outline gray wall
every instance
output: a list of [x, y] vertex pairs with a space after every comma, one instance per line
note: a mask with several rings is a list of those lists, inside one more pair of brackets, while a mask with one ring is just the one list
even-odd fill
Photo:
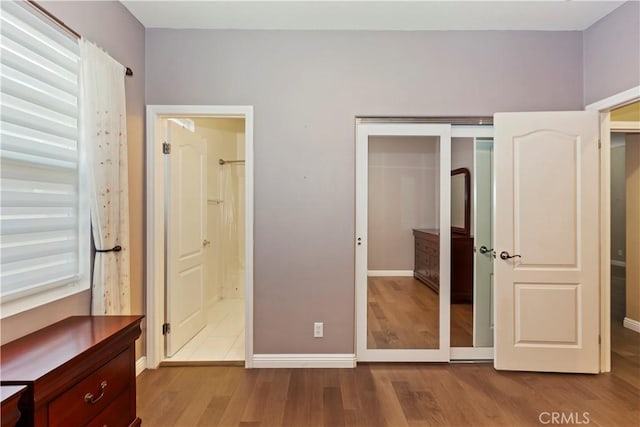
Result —
[[438, 223], [439, 213], [439, 138], [431, 137], [378, 137], [369, 137], [368, 192], [368, 233], [367, 237], [368, 255], [368, 270], [399, 270], [412, 271], [414, 267], [414, 228], [440, 228]]
[[606, 16], [583, 32], [584, 66], [584, 104], [587, 105], [620, 92], [640, 85], [640, 1], [629, 1]]
[[[255, 334], [255, 353], [352, 353], [354, 349], [354, 116], [359, 115], [490, 115], [498, 111], [582, 109], [582, 37], [580, 32], [373, 32], [233, 31], [148, 29], [147, 34], [147, 104], [230, 104], [255, 106]], [[313, 321], [325, 321], [325, 337], [317, 340], [312, 337]]]
[[[134, 313], [143, 313], [143, 229], [143, 139], [145, 68], [145, 28], [118, 2], [54, 2], [46, 1], [40, 3], [47, 9], [79, 33], [104, 48], [116, 59], [124, 65], [132, 68], [135, 76], [126, 78], [127, 116], [127, 124], [129, 151], [130, 208], [131, 218], [130, 228], [132, 309]], [[4, 343], [69, 316], [89, 313], [89, 292], [87, 291], [2, 320], [0, 324], [2, 330], [1, 339]], [[138, 340], [138, 355], [141, 348]]]

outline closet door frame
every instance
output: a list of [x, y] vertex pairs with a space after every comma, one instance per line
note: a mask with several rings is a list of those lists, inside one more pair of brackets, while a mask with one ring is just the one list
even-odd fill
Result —
[[[356, 234], [354, 240], [356, 264], [355, 273], [356, 295], [356, 359], [360, 362], [448, 362], [450, 358], [450, 183], [451, 157], [451, 124], [385, 122], [373, 123], [356, 121]], [[368, 246], [367, 242], [368, 212], [368, 158], [369, 140], [370, 136], [432, 136], [439, 137], [439, 169], [440, 191], [439, 197], [440, 237], [440, 276], [439, 299], [439, 349], [367, 349], [367, 269]]]

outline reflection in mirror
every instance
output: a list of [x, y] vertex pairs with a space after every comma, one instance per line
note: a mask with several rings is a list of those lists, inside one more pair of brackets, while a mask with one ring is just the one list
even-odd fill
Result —
[[493, 198], [492, 187], [493, 165], [493, 140], [476, 140], [476, 169], [475, 182], [476, 200], [475, 219], [476, 227], [475, 232], [476, 242], [474, 287], [475, 291], [474, 312], [474, 347], [493, 347], [493, 341], [493, 248], [492, 231], [493, 215], [492, 202]]
[[376, 136], [369, 138], [368, 193], [368, 236], [367, 349], [439, 349], [439, 295], [433, 288], [416, 279], [425, 268], [419, 266], [428, 265], [431, 276], [436, 283], [439, 265], [439, 247], [436, 233], [433, 246], [419, 245], [419, 239], [414, 236], [414, 229], [438, 230], [439, 226], [439, 137]]
[[467, 235], [470, 233], [470, 171], [466, 168], [458, 168], [451, 171], [451, 222], [452, 232]]
[[[493, 342], [492, 307], [492, 243], [491, 239], [492, 203], [491, 183], [492, 171], [492, 140], [477, 140], [474, 147], [474, 138], [452, 138], [452, 184], [451, 287], [452, 291], [451, 306], [451, 347], [491, 347]], [[457, 210], [467, 198], [469, 209]], [[454, 224], [460, 225], [468, 220], [470, 225], [454, 229]], [[463, 184], [465, 173], [469, 176], [468, 186]]]
[[471, 202], [472, 198], [471, 185], [474, 168], [474, 138], [452, 138], [451, 149], [451, 254], [451, 294], [450, 317], [450, 343], [452, 347], [471, 347], [473, 343], [473, 249], [474, 241], [471, 228]]

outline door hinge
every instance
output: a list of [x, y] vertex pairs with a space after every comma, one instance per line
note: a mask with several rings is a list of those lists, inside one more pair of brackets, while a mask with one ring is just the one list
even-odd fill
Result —
[[167, 142], [163, 142], [162, 147], [163, 154], [170, 154], [171, 150], [171, 144]]
[[598, 140], [598, 149], [601, 149], [601, 140]]
[[598, 343], [601, 344], [601, 337], [599, 334], [598, 339]]
[[165, 335], [169, 334], [171, 331], [171, 327], [169, 323], [164, 323], [162, 326], [162, 334]]

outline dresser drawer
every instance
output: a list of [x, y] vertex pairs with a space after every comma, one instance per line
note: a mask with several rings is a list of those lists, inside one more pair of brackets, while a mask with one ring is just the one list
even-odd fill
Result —
[[130, 349], [122, 353], [89, 375], [50, 403], [48, 412], [49, 426], [54, 427], [63, 427], [84, 425], [106, 408], [116, 399], [129, 384], [130, 368]]
[[429, 251], [435, 246], [434, 242], [423, 239], [420, 239], [416, 238], [415, 241], [415, 250], [418, 251], [428, 252]]
[[129, 426], [132, 420], [130, 416], [131, 413], [130, 408], [130, 390], [127, 388], [108, 406], [95, 418], [85, 427], [124, 427]]

